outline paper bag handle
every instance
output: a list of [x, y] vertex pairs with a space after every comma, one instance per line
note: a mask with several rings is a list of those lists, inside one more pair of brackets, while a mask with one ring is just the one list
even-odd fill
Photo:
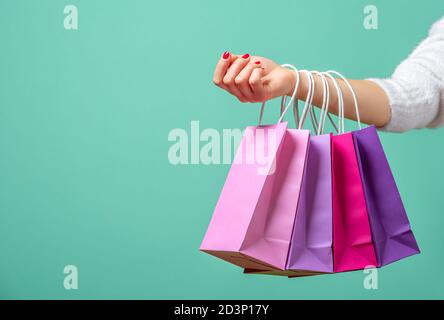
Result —
[[[281, 67], [292, 69], [295, 73], [296, 78], [296, 82], [294, 90], [290, 100], [284, 109], [282, 108], [283, 106], [281, 102], [281, 112], [280, 117], [277, 123], [281, 123], [285, 115], [289, 108], [293, 103], [297, 95], [298, 90], [299, 88], [300, 80], [299, 73], [297, 69], [297, 68], [290, 64], [282, 64]], [[263, 101], [261, 106], [258, 124], [260, 126], [262, 122], [264, 110], [266, 102], [267, 101]]]
[[325, 74], [328, 74], [334, 81], [341, 91], [341, 96], [342, 108], [341, 112], [342, 130], [341, 132], [343, 133], [345, 132], [344, 125], [344, 120], [345, 116], [344, 111], [344, 103], [343, 98], [342, 91], [337, 83], [337, 82], [331, 74], [333, 74], [337, 76], [342, 80], [343, 80], [346, 85], [352, 94], [356, 116], [356, 120], [358, 124], [359, 129], [362, 129], [360, 118], [358, 100], [355, 92], [352, 86], [348, 80], [340, 73], [336, 71], [332, 70], [327, 71]]

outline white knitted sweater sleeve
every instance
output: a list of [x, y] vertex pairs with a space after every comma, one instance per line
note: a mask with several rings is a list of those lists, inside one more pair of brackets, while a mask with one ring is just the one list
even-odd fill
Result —
[[399, 132], [427, 127], [430, 128], [439, 127], [444, 124], [444, 18], [435, 23], [432, 27], [427, 38], [421, 42], [411, 55], [398, 66], [391, 78], [385, 79], [368, 79], [377, 83], [384, 89], [388, 96], [391, 109], [391, 117], [389, 123], [381, 129], [386, 131]]

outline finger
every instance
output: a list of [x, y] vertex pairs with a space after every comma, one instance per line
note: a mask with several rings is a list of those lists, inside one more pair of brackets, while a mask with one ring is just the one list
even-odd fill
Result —
[[252, 90], [253, 94], [257, 101], [254, 102], [263, 102], [265, 97], [265, 93], [264, 86], [262, 80], [263, 75], [265, 71], [261, 68], [254, 68], [252, 72], [249, 79], [249, 85]]
[[255, 68], [260, 68], [261, 66], [261, 62], [259, 61], [255, 61], [254, 63], [250, 63], [245, 66], [235, 79], [235, 85], [249, 102], [255, 102], [254, 94], [252, 88], [250, 87], [249, 80], [252, 73]]
[[238, 97], [241, 102], [245, 102], [249, 101], [246, 98], [236, 86], [235, 79], [245, 66], [249, 63], [250, 59], [250, 54], [246, 54], [241, 57], [235, 60], [228, 69], [225, 75], [222, 80], [228, 91], [234, 95]]
[[225, 51], [222, 55], [221, 57], [216, 65], [213, 77], [213, 80], [214, 84], [225, 89], [225, 87], [223, 84], [223, 77], [225, 76], [226, 72], [232, 63], [232, 62], [238, 58], [237, 56], [227, 51]]

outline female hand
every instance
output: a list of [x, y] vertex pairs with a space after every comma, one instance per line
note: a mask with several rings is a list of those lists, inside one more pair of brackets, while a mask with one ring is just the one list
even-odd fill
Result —
[[252, 103], [261, 102], [285, 95], [291, 95], [294, 89], [295, 83], [295, 75], [294, 71], [281, 67], [276, 63], [269, 59], [258, 56], [251, 56], [247, 54], [241, 56], [225, 52], [217, 63], [214, 73], [213, 82], [218, 86], [235, 96], [242, 102], [250, 102]]

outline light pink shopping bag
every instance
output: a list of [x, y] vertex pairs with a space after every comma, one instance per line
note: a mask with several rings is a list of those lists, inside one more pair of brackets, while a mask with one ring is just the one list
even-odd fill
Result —
[[[248, 127], [245, 133], [235, 157], [200, 249], [205, 252], [247, 269], [269, 270], [270, 268], [285, 269], [299, 195], [300, 187], [305, 164], [309, 137], [309, 131], [303, 130], [287, 129], [287, 122], [271, 126]], [[264, 147], [267, 151], [266, 161], [257, 158], [257, 151]]]

